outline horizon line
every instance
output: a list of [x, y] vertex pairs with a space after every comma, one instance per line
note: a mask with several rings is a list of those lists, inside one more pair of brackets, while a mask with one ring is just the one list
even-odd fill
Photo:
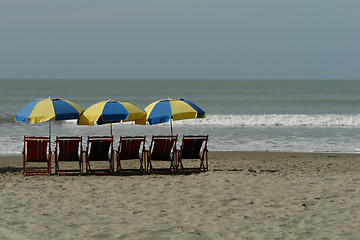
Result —
[[360, 78], [356, 79], [357, 78], [0, 78], [0, 80], [233, 80], [238, 80], [242, 81], [247, 80], [289, 80], [294, 81], [299, 80], [344, 80], [355, 81], [360, 80]]

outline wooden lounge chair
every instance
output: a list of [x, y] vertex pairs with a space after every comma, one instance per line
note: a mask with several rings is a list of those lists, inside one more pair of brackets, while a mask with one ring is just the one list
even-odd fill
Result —
[[[178, 152], [178, 156], [177, 169], [181, 172], [186, 172], [191, 173], [207, 171], [208, 169], [208, 148], [207, 150], [208, 135], [197, 136], [195, 135], [184, 135], [182, 140], [182, 144]], [[185, 168], [183, 163], [185, 159], [188, 160], [193, 160], [195, 159], [200, 160], [200, 164], [198, 168], [191, 167]]]
[[[24, 147], [22, 152], [23, 156], [23, 175], [51, 175], [51, 156], [50, 141], [50, 137], [43, 137], [27, 136], [29, 137], [24, 136]], [[39, 166], [45, 163], [46, 167]], [[29, 166], [31, 162], [32, 167]]]
[[[145, 155], [145, 146], [146, 136], [120, 136], [120, 139], [117, 154], [117, 171], [121, 172], [122, 173], [144, 173], [144, 169], [145, 165], [144, 163]], [[121, 165], [121, 161], [134, 160], [134, 159], [139, 160], [140, 163], [139, 168], [125, 168]]]
[[[61, 175], [74, 174], [82, 174], [83, 165], [82, 154], [83, 156], [82, 143], [82, 137], [56, 137], [55, 158], [55, 174]], [[78, 164], [78, 167], [70, 169], [68, 165], [66, 169], [60, 169], [60, 162], [67, 162], [70, 166], [70, 162]]]
[[[113, 140], [113, 136], [88, 136], [87, 145], [85, 153], [86, 161], [86, 173], [95, 174], [109, 174], [113, 173], [114, 169], [114, 163]], [[96, 165], [101, 165], [100, 167], [92, 168], [90, 162], [96, 162]], [[102, 163], [99, 162], [107, 162], [108, 167], [104, 168]]]
[[[177, 135], [169, 135], [167, 136], [152, 136], [151, 144], [148, 151], [146, 151], [147, 159], [147, 170], [153, 173], [176, 173], [176, 149]], [[170, 166], [167, 168], [162, 167], [162, 168], [157, 167], [156, 169], [153, 165], [154, 161], [170, 162]]]

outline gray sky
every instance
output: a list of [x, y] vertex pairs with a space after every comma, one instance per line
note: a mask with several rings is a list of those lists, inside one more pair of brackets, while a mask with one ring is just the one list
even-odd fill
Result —
[[360, 0], [182, 0], [61, 0], [0, 0], [0, 78], [143, 78], [260, 79], [360, 79]]

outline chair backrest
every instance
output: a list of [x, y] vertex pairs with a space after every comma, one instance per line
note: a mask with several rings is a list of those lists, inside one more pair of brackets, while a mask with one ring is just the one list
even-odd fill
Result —
[[[119, 156], [121, 160], [131, 159], [135, 159], [139, 158], [140, 154], [140, 150], [144, 152], [146, 137], [144, 136], [120, 136], [119, 146], [118, 148]], [[142, 144], [142, 149], [141, 147]]]
[[56, 153], [58, 153], [57, 158], [58, 161], [79, 161], [80, 159], [81, 150], [82, 144], [82, 137], [56, 137]]
[[182, 140], [182, 144], [180, 148], [182, 158], [185, 159], [197, 159], [201, 158], [200, 156], [200, 152], [202, 148], [205, 149], [207, 148], [208, 136], [209, 135], [204, 136], [188, 135], [184, 135]]
[[150, 147], [151, 157], [152, 161], [153, 160], [167, 161], [171, 159], [171, 153], [172, 149], [176, 149], [176, 147], [177, 135], [169, 135], [165, 136], [152, 136], [152, 139]]
[[90, 144], [89, 162], [90, 161], [108, 161], [109, 159], [109, 148], [112, 152], [113, 148], [113, 136], [91, 137], [89, 135], [88, 140], [88, 149]]
[[24, 143], [26, 146], [26, 157], [28, 162], [47, 162], [48, 160], [48, 151], [49, 153], [48, 145], [50, 142], [50, 137], [32, 137], [34, 136], [28, 137], [24, 136]]

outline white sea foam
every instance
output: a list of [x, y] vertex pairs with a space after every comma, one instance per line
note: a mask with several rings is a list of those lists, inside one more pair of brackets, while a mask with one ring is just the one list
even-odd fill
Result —
[[[221, 127], [237, 126], [252, 127], [262, 126], [269, 127], [281, 126], [288, 127], [299, 127], [303, 126], [316, 127], [360, 127], [360, 114], [356, 115], [343, 115], [333, 114], [311, 115], [293, 114], [295, 115], [286, 114], [280, 115], [276, 114], [262, 115], [208, 115], [203, 119], [192, 119], [172, 122], [175, 125], [200, 126], [208, 126], [206, 125]], [[76, 120], [66, 120], [65, 123], [69, 126], [71, 125], [76, 126]], [[114, 123], [114, 125], [119, 124], [124, 125], [134, 125], [134, 122], [123, 122], [121, 123]]]
[[237, 126], [254, 127], [261, 126], [270, 127], [274, 126], [297, 127], [303, 126], [316, 127], [360, 127], [360, 115], [339, 115], [335, 114], [313, 115], [289, 115], [287, 114], [283, 115], [272, 114], [268, 115], [208, 115], [203, 119], [196, 119], [186, 120], [174, 122], [174, 124], [181, 125], [201, 125], [224, 126]]

